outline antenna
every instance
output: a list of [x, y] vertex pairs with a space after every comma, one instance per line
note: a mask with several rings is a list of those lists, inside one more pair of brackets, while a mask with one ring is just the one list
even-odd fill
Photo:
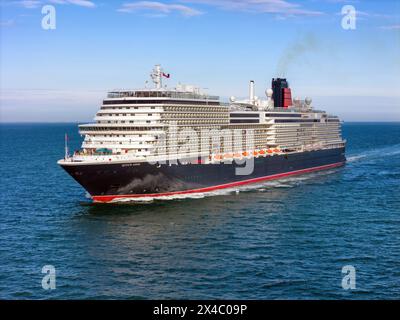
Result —
[[254, 105], [255, 103], [255, 98], [254, 81], [252, 80], [250, 81], [249, 90], [249, 97], [250, 103]]
[[151, 74], [150, 75], [156, 87], [156, 89], [161, 89], [162, 87], [162, 72], [161, 67], [158, 63], [153, 69]]
[[65, 160], [68, 159], [69, 155], [68, 152], [69, 154], [68, 149], [68, 136], [66, 132], [65, 135], [65, 156], [64, 158]]

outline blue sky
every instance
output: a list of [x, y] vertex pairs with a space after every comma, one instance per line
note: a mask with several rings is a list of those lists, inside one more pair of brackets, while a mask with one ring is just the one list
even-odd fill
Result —
[[[247, 95], [249, 79], [256, 80], [256, 93], [262, 97], [273, 76], [283, 75], [289, 79], [294, 96], [312, 96], [315, 107], [337, 114], [347, 121], [400, 121], [400, 1], [284, 0], [211, 0], [139, 1], [36, 0], [14, 1], [1, 1], [0, 38], [0, 88], [0, 121], [86, 121], [91, 120], [107, 90], [118, 88], [132, 88], [143, 87], [154, 64], [159, 63], [172, 75], [168, 83], [172, 87], [178, 82], [195, 84], [223, 97]], [[44, 30], [41, 26], [43, 5], [52, 4], [56, 10], [56, 30]], [[343, 30], [341, 10], [344, 5], [353, 5], [356, 10], [356, 30]]]

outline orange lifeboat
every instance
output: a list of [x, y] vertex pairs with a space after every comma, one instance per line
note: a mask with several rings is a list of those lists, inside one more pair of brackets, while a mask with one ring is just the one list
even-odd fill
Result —
[[264, 155], [265, 155], [265, 150], [261, 150], [260, 149], [259, 154]]
[[226, 154], [225, 153], [224, 158], [232, 158], [232, 154]]
[[276, 152], [280, 152], [280, 150], [279, 149], [275, 149], [272, 151]]
[[234, 156], [236, 158], [240, 158], [241, 156], [241, 154], [239, 153], [235, 153]]
[[215, 158], [217, 160], [222, 160], [222, 156], [220, 155], [215, 155], [214, 159]]
[[257, 156], [258, 155], [258, 151], [255, 150], [253, 153], [254, 156]]
[[249, 153], [245, 151], [245, 152], [242, 153], [242, 155], [246, 157], [247, 155], [248, 157]]
[[267, 152], [267, 153], [272, 154], [273, 152], [273, 150], [272, 149], [268, 149]]

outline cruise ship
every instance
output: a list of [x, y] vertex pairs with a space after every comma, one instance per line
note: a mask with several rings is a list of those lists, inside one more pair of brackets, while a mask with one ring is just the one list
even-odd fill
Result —
[[170, 196], [211, 192], [216, 190], [233, 188], [279, 178], [338, 167], [345, 164], [345, 142], [341, 135], [341, 123], [338, 117], [313, 108], [311, 98], [293, 98], [288, 81], [282, 78], [272, 78], [271, 87], [265, 90], [266, 97], [262, 99], [255, 95], [254, 81], [249, 82], [249, 96], [244, 100], [232, 96], [224, 102], [217, 96], [207, 94], [204, 89], [193, 85], [179, 84], [173, 89], [163, 85], [163, 80], [171, 77], [157, 64], [150, 74], [154, 87], [135, 90], [114, 90], [108, 93], [94, 119], [94, 123], [79, 125], [79, 132], [84, 137], [81, 148], [69, 155], [67, 143], [64, 158], [58, 161], [59, 165], [89, 193], [94, 202], [104, 203]]

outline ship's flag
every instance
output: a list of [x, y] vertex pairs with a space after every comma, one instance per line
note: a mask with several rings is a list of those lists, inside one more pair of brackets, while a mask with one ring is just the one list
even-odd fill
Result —
[[163, 72], [162, 75], [163, 76], [166, 78], [170, 78], [170, 74], [169, 73], [167, 74]]

